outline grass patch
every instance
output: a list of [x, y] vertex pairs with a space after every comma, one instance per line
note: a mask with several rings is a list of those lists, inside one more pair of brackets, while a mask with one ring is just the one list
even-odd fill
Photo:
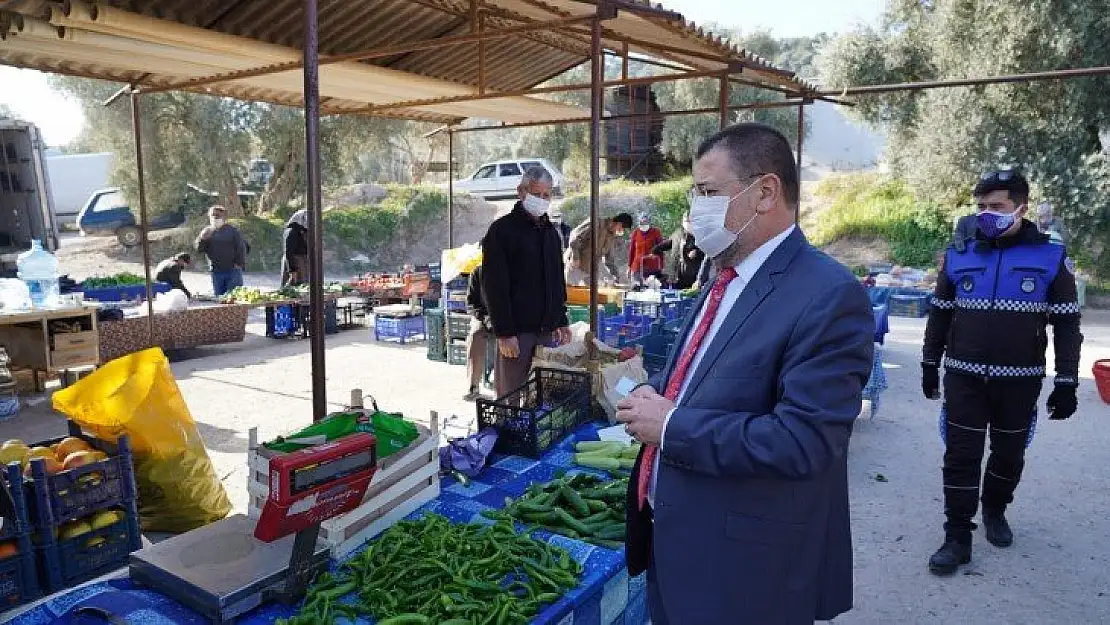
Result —
[[951, 238], [953, 214], [937, 204], [918, 200], [903, 182], [873, 174], [856, 174], [829, 178], [821, 182], [815, 191], [817, 197], [828, 200], [831, 204], [818, 218], [812, 237], [815, 244], [822, 246], [847, 237], [879, 237], [889, 241], [893, 263], [901, 265], [926, 267], [935, 265], [937, 254], [949, 244]]

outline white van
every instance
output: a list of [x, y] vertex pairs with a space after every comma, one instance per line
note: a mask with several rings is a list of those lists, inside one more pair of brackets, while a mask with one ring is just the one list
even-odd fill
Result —
[[562, 196], [563, 178], [562, 173], [544, 158], [522, 158], [520, 159], [493, 162], [482, 164], [471, 176], [454, 182], [455, 190], [468, 192], [475, 195], [491, 199], [515, 197], [523, 172], [532, 167], [539, 166], [545, 168], [552, 176], [554, 180], [553, 196]]

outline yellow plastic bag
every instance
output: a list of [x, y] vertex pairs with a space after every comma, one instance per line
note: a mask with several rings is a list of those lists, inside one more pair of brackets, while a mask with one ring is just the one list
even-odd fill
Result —
[[155, 347], [112, 360], [76, 384], [53, 394], [53, 407], [77, 423], [86, 431], [103, 440], [115, 442], [122, 433], [128, 435], [133, 447], [141, 523], [144, 531], [185, 532], [223, 518], [231, 511], [232, 506], [209, 458], [198, 430], [181, 394], [167, 359], [160, 348]]

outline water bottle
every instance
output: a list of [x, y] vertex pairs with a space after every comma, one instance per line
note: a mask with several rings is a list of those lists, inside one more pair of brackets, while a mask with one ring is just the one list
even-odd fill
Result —
[[27, 286], [30, 293], [33, 306], [37, 308], [52, 306], [59, 300], [58, 262], [55, 256], [43, 248], [39, 240], [33, 240], [29, 250], [20, 254], [17, 260], [18, 276]]

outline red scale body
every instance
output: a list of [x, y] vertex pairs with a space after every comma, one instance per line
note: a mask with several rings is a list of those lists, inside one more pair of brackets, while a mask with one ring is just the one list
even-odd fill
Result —
[[270, 491], [254, 533], [256, 539], [271, 542], [355, 509], [360, 505], [377, 466], [375, 437], [367, 433], [355, 433], [336, 441], [273, 457], [269, 462]]

